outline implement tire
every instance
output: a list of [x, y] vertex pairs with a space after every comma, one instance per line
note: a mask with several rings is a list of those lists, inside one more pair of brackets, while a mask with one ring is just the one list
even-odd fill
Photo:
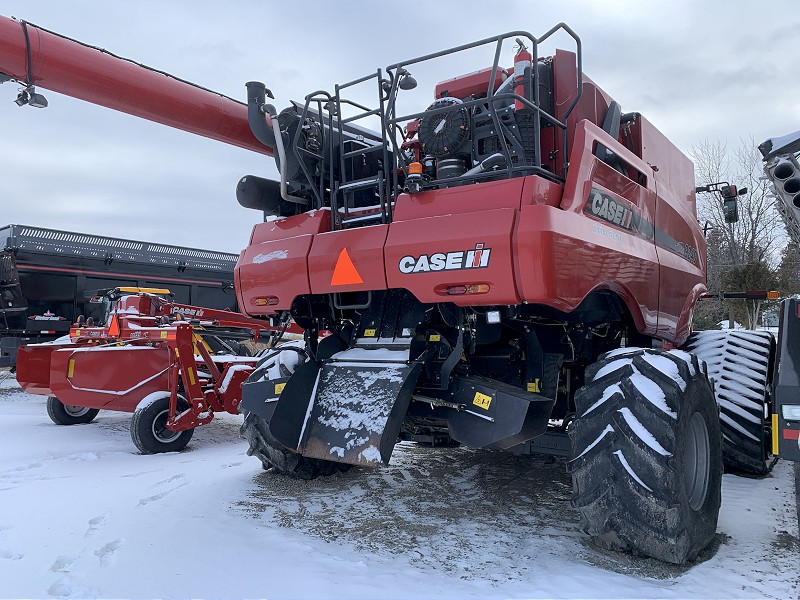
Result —
[[[142, 408], [138, 408], [134, 411], [130, 427], [131, 439], [142, 454], [153, 454], [169, 452], [177, 452], [183, 450], [192, 438], [194, 432], [194, 428], [183, 431], [173, 431], [166, 428], [166, 423], [169, 417], [170, 394], [165, 391], [165, 395]], [[177, 406], [178, 411], [189, 409], [189, 404], [183, 397], [179, 396]]]
[[722, 459], [720, 426], [712, 387], [697, 358], [684, 352], [626, 348], [607, 353], [586, 370], [585, 386], [576, 393], [576, 418], [568, 429], [573, 451], [567, 468], [572, 475], [574, 492], [571, 505], [579, 509], [582, 529], [602, 548], [627, 551], [676, 564], [692, 561], [715, 537], [721, 498]]
[[64, 404], [54, 396], [47, 397], [47, 409], [48, 415], [55, 424], [62, 425], [71, 425], [89, 423], [97, 416], [100, 410], [85, 407], [69, 405]]
[[712, 330], [694, 333], [685, 345], [688, 351], [707, 363], [709, 377], [714, 383], [716, 399], [720, 409], [720, 417], [723, 440], [723, 462], [726, 470], [734, 473], [759, 476], [767, 475], [771, 466], [771, 424], [767, 416], [770, 401], [769, 394], [771, 365], [775, 352], [774, 338], [769, 332], [742, 330]]
[[241, 436], [248, 441], [249, 446], [247, 454], [260, 459], [265, 470], [271, 469], [290, 478], [310, 480], [320, 476], [328, 476], [349, 470], [353, 465], [306, 457], [286, 448], [275, 439], [270, 432], [268, 422], [251, 412], [246, 415], [240, 430]]

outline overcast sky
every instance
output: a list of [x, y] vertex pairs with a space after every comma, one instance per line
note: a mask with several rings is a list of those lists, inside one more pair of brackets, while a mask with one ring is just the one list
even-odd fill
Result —
[[[800, 4], [794, 0], [751, 1], [614, 0], [406, 2], [225, 0], [116, 1], [106, 0], [2, 0], [0, 14], [17, 17], [243, 100], [247, 80], [262, 80], [274, 92], [279, 109], [315, 90], [328, 89], [399, 61], [513, 30], [525, 30], [538, 36], [562, 20], [582, 38], [585, 72], [623, 106], [623, 112], [640, 111], [687, 153], [702, 140], [720, 140], [733, 146], [752, 135], [757, 142], [800, 129], [800, 80], [796, 60], [800, 31]], [[17, 223], [236, 252], [243, 248], [260, 214], [237, 205], [234, 185], [246, 173], [277, 178], [273, 159], [41, 90], [50, 102], [47, 109], [18, 108], [14, 103], [19, 86], [12, 82], [0, 85], [0, 207], [0, 224]], [[458, 65], [459, 71], [438, 73], [434, 81], [486, 67], [488, 63]], [[509, 48], [505, 61], [510, 66], [514, 52]]]

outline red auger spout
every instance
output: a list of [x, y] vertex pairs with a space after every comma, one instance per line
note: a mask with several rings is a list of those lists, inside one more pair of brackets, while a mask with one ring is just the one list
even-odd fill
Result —
[[52, 32], [30, 23], [0, 16], [0, 73], [27, 86], [36, 86], [178, 129], [271, 156], [273, 151], [255, 138], [248, 124], [246, 104], [157, 70]]

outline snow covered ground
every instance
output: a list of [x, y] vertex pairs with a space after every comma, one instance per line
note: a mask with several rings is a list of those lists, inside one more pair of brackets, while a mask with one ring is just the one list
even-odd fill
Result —
[[139, 597], [400, 598], [656, 597], [797, 598], [800, 582], [800, 555], [793, 466], [780, 461], [770, 477], [754, 481], [725, 475], [718, 544], [693, 566], [680, 568], [599, 551], [586, 544], [568, 501], [571, 484], [561, 461], [545, 457], [519, 457], [497, 452], [421, 448], [410, 443], [397, 446], [391, 467], [378, 470], [357, 470], [315, 482], [296, 482], [261, 470], [259, 462], [245, 455], [245, 444], [238, 437], [239, 418], [226, 415], [198, 431], [185, 452], [145, 457], [136, 453], [128, 432], [129, 414], [102, 412], [93, 424], [67, 427], [53, 425], [46, 414], [44, 398], [25, 395], [11, 378], [0, 385], [0, 597]]

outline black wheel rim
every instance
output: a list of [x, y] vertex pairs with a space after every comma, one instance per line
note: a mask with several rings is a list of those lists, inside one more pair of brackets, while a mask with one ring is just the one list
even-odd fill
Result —
[[684, 481], [689, 505], [693, 510], [698, 511], [702, 508], [707, 495], [710, 470], [710, 445], [707, 425], [702, 413], [696, 412], [692, 416], [688, 425], [684, 445]]
[[175, 440], [183, 433], [179, 431], [173, 431], [167, 428], [166, 424], [169, 417], [169, 410], [165, 409], [159, 413], [153, 420], [151, 428], [154, 438], [161, 443], [169, 443]]

